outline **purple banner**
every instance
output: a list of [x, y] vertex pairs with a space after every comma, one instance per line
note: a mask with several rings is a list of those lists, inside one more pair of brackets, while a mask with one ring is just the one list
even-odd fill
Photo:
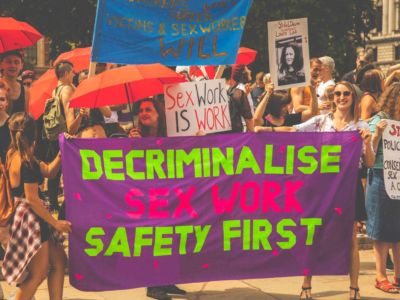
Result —
[[70, 281], [73, 286], [83, 291], [97, 291], [218, 280], [308, 275], [336, 275], [348, 273], [355, 204], [356, 180], [361, 149], [361, 141], [357, 132], [339, 133], [304, 133], [236, 134], [178, 138], [108, 139], [83, 139], [61, 140], [67, 219], [72, 222], [73, 230], [69, 240]]

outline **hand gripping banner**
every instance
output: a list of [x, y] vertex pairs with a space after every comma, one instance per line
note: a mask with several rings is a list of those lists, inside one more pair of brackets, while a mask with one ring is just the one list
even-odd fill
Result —
[[79, 139], [61, 140], [67, 219], [71, 221], [73, 230], [69, 242], [70, 281], [73, 286], [81, 290], [96, 291], [218, 280], [308, 275], [340, 275], [348, 272], [355, 205], [356, 181], [361, 150], [361, 141], [357, 132], [338, 133], [235, 134], [194, 137], [123, 139]]

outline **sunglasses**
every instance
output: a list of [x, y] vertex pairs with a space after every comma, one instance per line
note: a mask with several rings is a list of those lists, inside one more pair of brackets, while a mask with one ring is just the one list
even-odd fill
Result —
[[349, 91], [339, 92], [341, 91], [335, 91], [334, 94], [335, 96], [340, 97], [342, 95], [346, 97], [350, 96], [351, 94], [351, 92]]

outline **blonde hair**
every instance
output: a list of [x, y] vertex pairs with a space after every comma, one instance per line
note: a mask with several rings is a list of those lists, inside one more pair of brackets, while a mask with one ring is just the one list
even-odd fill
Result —
[[384, 92], [381, 96], [378, 101], [378, 110], [383, 112], [387, 114], [390, 118], [391, 119], [399, 119], [400, 117], [400, 83], [393, 83], [393, 84], [386, 88]]

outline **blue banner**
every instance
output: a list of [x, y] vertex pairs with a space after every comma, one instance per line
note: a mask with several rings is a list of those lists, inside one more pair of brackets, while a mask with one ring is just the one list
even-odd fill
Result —
[[160, 63], [171, 66], [182, 65], [211, 65], [234, 64], [239, 46], [248, 11], [252, 4], [252, 0], [206, 0], [202, 1], [192, 0], [98, 0], [92, 54], [92, 61], [126, 64], [141, 64]]

